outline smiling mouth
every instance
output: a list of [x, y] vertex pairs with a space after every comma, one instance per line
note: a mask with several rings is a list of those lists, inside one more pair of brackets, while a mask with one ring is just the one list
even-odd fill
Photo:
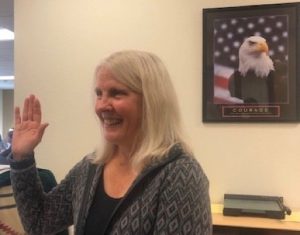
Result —
[[113, 118], [107, 119], [108, 118], [104, 119], [103, 118], [103, 123], [105, 127], [112, 127], [120, 125], [122, 123], [122, 119]]

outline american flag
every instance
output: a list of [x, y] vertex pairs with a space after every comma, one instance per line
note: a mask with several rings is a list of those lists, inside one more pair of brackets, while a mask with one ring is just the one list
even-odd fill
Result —
[[288, 62], [288, 15], [274, 15], [270, 16], [261, 16], [233, 18], [215, 19], [213, 23], [214, 31], [214, 79], [214, 104], [242, 103], [243, 101], [231, 96], [228, 90], [228, 79], [235, 69], [238, 69], [238, 52], [241, 45], [245, 39], [251, 36], [260, 36], [266, 39], [269, 49], [269, 55], [273, 61], [278, 60], [284, 62]]

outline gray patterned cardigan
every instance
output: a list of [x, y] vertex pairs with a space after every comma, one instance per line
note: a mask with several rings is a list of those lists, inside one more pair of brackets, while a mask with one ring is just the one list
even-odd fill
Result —
[[[202, 169], [196, 160], [182, 152], [181, 148], [175, 147], [163, 161], [153, 164], [143, 171], [137, 178], [115, 210], [106, 229], [106, 234], [119, 235], [140, 235], [149, 234], [164, 235], [187, 234], [208, 235], [212, 234], [212, 228], [209, 193], [208, 189], [209, 185], [208, 180]], [[18, 162], [11, 160], [11, 178], [16, 201], [22, 222], [27, 233], [32, 235], [53, 234], [58, 232], [73, 224], [76, 235], [84, 235], [85, 224], [103, 166], [92, 164], [90, 160], [93, 156], [92, 154], [79, 161], [60, 184], [47, 194], [43, 193], [41, 184], [37, 174], [34, 157]]]

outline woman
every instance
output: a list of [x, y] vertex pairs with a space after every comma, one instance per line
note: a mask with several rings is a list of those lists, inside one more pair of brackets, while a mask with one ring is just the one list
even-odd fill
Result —
[[13, 170], [11, 175], [15, 196], [24, 227], [29, 234], [51, 234], [74, 224], [75, 235], [110, 234], [211, 234], [211, 217], [207, 178], [197, 161], [193, 158], [189, 149], [182, 136], [178, 106], [174, 89], [165, 66], [158, 57], [150, 53], [139, 51], [122, 51], [113, 54], [107, 58], [95, 69], [95, 112], [98, 116], [106, 145], [103, 151], [96, 151], [88, 155], [73, 168], [59, 185], [47, 195], [43, 193], [37, 176], [33, 151], [40, 141], [48, 124], [41, 122], [41, 107], [38, 99], [32, 95], [25, 99], [22, 116], [18, 107], [15, 111], [15, 132], [13, 138], [11, 166]]

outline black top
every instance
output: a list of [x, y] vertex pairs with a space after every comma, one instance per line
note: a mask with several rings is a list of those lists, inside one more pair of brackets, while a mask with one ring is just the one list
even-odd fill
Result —
[[91, 207], [90, 207], [88, 216], [86, 221], [85, 230], [85, 235], [104, 235], [104, 231], [107, 226], [109, 222], [109, 220], [114, 210], [121, 198], [113, 198], [106, 194], [105, 190], [104, 189], [104, 183], [103, 170], [100, 177], [100, 178]]

